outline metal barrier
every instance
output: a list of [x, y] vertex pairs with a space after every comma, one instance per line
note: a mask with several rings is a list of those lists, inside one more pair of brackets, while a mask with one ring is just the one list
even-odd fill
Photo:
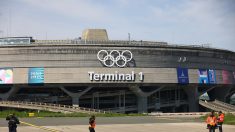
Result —
[[26, 108], [30, 109], [45, 110], [54, 112], [71, 113], [77, 112], [86, 113], [109, 113], [111, 112], [95, 109], [81, 107], [77, 107], [68, 105], [52, 104], [48, 103], [32, 102], [18, 101], [0, 101], [0, 106], [10, 107], [19, 108]]
[[200, 100], [199, 103], [201, 105], [209, 109], [217, 111], [228, 112], [235, 112], [235, 110], [229, 108], [223, 105], [222, 106], [220, 102], [220, 104], [216, 103], [214, 102], [216, 101], [210, 101], [212, 102], [208, 101], [204, 101]]

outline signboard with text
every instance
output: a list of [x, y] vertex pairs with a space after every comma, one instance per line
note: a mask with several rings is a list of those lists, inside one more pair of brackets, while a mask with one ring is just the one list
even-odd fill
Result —
[[44, 83], [44, 68], [29, 68], [28, 75], [28, 83], [39, 84], [40, 83]]

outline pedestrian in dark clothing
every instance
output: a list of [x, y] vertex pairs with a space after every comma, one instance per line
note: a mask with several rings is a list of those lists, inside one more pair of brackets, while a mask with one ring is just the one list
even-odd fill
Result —
[[6, 117], [6, 119], [8, 122], [8, 124], [9, 132], [17, 132], [17, 124], [20, 124], [19, 120], [15, 115], [14, 113], [9, 115]]
[[89, 120], [89, 126], [90, 124], [89, 129], [90, 132], [95, 132], [95, 128], [96, 124], [95, 120], [95, 116], [93, 116], [95, 115], [91, 116]]
[[219, 114], [217, 118], [217, 125], [219, 129], [219, 132], [223, 132], [222, 127], [222, 125], [224, 121], [224, 113], [223, 115], [222, 111], [219, 111], [218, 115]]

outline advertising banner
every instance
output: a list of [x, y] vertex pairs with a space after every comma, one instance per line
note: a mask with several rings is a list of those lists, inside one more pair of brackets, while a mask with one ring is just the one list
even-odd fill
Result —
[[0, 84], [12, 84], [13, 82], [13, 69], [11, 68], [0, 68]]
[[40, 83], [44, 83], [44, 68], [29, 68], [28, 75], [28, 83], [34, 83], [39, 84]]
[[189, 83], [188, 70], [187, 68], [177, 68], [177, 73], [178, 83], [181, 84], [188, 84]]
[[198, 71], [199, 79], [199, 83], [202, 84], [208, 84], [209, 82], [208, 76], [208, 72], [207, 69], [199, 69]]
[[209, 83], [212, 84], [216, 84], [216, 71], [211, 69], [208, 70]]
[[222, 70], [222, 76], [224, 85], [225, 84], [232, 84], [232, 76], [230, 72], [226, 70]]

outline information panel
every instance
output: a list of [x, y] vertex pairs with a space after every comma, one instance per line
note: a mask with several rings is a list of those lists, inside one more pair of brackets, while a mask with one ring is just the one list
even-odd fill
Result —
[[37, 83], [35, 84], [44, 83], [44, 68], [29, 68], [28, 75], [28, 83], [32, 83], [34, 84]]
[[178, 83], [181, 84], [188, 84], [189, 83], [188, 70], [187, 68], [177, 68], [177, 73]]

